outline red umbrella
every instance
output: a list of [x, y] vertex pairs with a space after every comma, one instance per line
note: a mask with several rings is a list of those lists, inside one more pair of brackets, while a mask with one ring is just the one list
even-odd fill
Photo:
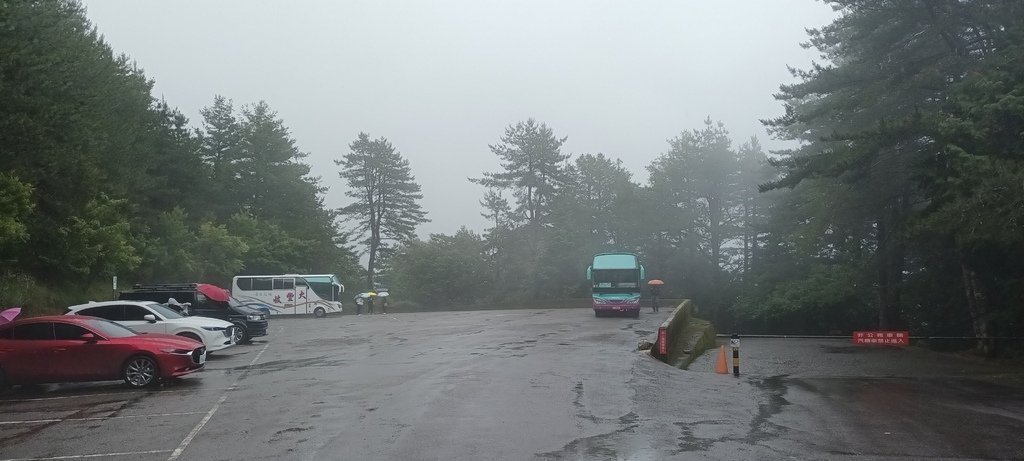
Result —
[[653, 279], [649, 281], [648, 280], [647, 284], [653, 286], [657, 286], [664, 285], [664, 283], [662, 280], [658, 279]]
[[15, 307], [0, 311], [0, 325], [13, 321], [21, 312], [21, 308]]
[[217, 286], [209, 284], [198, 284], [196, 288], [198, 292], [204, 295], [208, 298], [214, 301], [227, 302], [230, 297], [230, 293], [223, 289]]

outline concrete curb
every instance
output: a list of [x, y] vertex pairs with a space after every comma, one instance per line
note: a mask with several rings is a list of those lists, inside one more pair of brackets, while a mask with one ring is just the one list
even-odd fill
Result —
[[664, 362], [680, 368], [686, 368], [697, 357], [705, 351], [715, 346], [715, 332], [713, 326], [707, 321], [693, 317], [692, 313], [696, 305], [690, 300], [683, 300], [667, 320], [660, 325], [651, 355]]

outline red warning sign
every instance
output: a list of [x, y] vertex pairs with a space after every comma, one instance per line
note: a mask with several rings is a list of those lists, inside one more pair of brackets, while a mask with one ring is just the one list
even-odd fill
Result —
[[909, 331], [855, 331], [853, 334], [853, 344], [858, 345], [878, 345], [901, 346], [905, 346], [909, 345]]

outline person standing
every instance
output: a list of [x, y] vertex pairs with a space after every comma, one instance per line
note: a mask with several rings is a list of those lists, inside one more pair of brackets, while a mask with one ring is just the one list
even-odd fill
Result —
[[357, 315], [361, 315], [361, 310], [365, 303], [365, 298], [360, 294], [355, 297], [355, 302], [357, 309]]
[[373, 314], [374, 312], [374, 305], [373, 296], [369, 296], [366, 298], [367, 308], [367, 313], [369, 314]]

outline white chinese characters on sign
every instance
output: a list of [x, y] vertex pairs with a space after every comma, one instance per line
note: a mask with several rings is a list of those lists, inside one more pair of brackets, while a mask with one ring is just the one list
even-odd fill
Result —
[[909, 345], [909, 331], [858, 331], [853, 333], [853, 343], [856, 345], [886, 345], [905, 346]]

